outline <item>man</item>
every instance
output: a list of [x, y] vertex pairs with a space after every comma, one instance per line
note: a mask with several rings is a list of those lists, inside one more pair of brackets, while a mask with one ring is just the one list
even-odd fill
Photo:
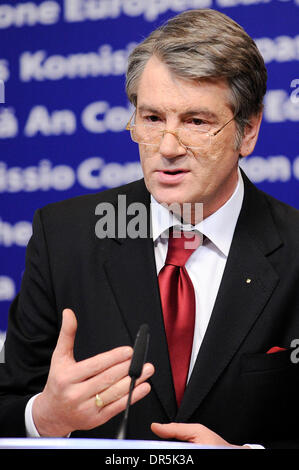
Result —
[[[298, 447], [296, 390], [298, 383], [298, 368], [290, 347], [294, 339], [299, 337], [299, 263], [296, 255], [299, 247], [299, 213], [257, 190], [238, 168], [238, 160], [254, 150], [262, 117], [262, 102], [266, 89], [266, 72], [263, 60], [252, 40], [241, 27], [221, 13], [211, 10], [195, 10], [182, 13], [154, 32], [131, 53], [127, 75], [127, 94], [137, 109], [128, 126], [133, 140], [138, 143], [144, 179], [123, 187], [50, 205], [35, 214], [33, 236], [28, 246], [26, 266], [21, 290], [11, 307], [6, 345], [6, 362], [1, 373], [0, 433], [6, 436], [32, 436], [115, 437], [129, 389], [128, 369], [132, 352], [131, 346], [141, 323], [149, 324], [151, 338], [148, 359], [134, 392], [127, 437], [137, 439], [173, 438], [211, 445], [247, 447], [247, 443], [273, 447]], [[113, 207], [118, 225], [126, 215], [126, 228], [131, 223], [137, 203], [145, 207], [151, 234], [141, 237], [119, 235], [119, 226], [104, 238], [98, 224], [104, 208]], [[204, 235], [187, 256], [175, 233], [178, 228]], [[175, 250], [185, 261], [174, 261]], [[125, 198], [126, 206], [124, 210], [119, 197]]]

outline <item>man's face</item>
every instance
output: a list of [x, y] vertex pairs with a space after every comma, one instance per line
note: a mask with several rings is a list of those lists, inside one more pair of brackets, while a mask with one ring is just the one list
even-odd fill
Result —
[[[214, 212], [226, 202], [232, 194], [236, 186], [238, 178], [237, 174], [239, 151], [235, 147], [236, 125], [234, 119], [216, 137], [211, 137], [209, 147], [205, 149], [190, 150], [182, 146], [174, 135], [169, 133], [165, 134], [160, 145], [154, 146], [139, 145], [140, 157], [146, 185], [149, 191], [158, 202], [167, 204], [178, 203], [203, 203], [204, 218]], [[153, 56], [148, 62], [140, 79], [137, 95], [136, 123], [161, 123], [167, 130], [172, 131], [178, 128], [185, 127], [192, 129], [203, 129], [210, 125], [212, 130], [217, 130], [234, 116], [229, 106], [229, 90], [227, 85], [223, 80], [213, 81], [204, 80], [200, 83], [181, 79], [171, 74], [167, 66]]]

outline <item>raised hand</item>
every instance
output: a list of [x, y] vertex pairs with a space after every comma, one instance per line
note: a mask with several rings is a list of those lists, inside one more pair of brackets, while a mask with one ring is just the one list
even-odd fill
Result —
[[[53, 353], [47, 382], [42, 393], [35, 398], [32, 411], [35, 425], [40, 435], [44, 437], [63, 437], [76, 430], [88, 430], [103, 424], [125, 409], [129, 390], [130, 380], [128, 372], [133, 349], [128, 346], [120, 347], [97, 355], [79, 362], [75, 361], [73, 353], [74, 342], [77, 328], [77, 322], [74, 312], [69, 309], [64, 309], [62, 325], [56, 347]], [[137, 381], [132, 397], [132, 404], [146, 396], [150, 390], [150, 386], [146, 381], [154, 372], [154, 367], [148, 363], [144, 366], [141, 377]]]

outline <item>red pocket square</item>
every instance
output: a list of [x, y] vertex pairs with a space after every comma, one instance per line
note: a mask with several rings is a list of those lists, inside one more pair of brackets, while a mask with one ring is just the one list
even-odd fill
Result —
[[277, 352], [286, 350], [285, 348], [281, 348], [281, 347], [276, 346], [274, 347], [273, 347], [267, 351], [267, 354], [275, 353]]

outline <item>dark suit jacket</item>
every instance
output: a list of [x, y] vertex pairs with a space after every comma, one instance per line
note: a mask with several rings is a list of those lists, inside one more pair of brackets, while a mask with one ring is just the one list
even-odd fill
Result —
[[[126, 194], [128, 204], [138, 201], [149, 205], [149, 195], [142, 180], [120, 188], [72, 199], [47, 206], [35, 213], [33, 237], [28, 245], [25, 270], [21, 290], [11, 307], [6, 345], [6, 364], [2, 365], [0, 379], [0, 436], [25, 436], [24, 410], [29, 397], [42, 390], [47, 377], [51, 355], [57, 340], [63, 308], [68, 307], [75, 311], [78, 321], [78, 329], [75, 345], [75, 358], [80, 360], [121, 345], [132, 344], [139, 327], [144, 322], [149, 324], [151, 336], [148, 358], [155, 366], [151, 394], [131, 408], [127, 438], [156, 439], [150, 430], [150, 422], [198, 422], [204, 424], [233, 444], [260, 443], [268, 447], [299, 447], [298, 366], [290, 360], [290, 343], [299, 335], [299, 212], [259, 191], [245, 178], [245, 196], [221, 285], [208, 327], [188, 386], [179, 410], [176, 406], [162, 316], [152, 241], [150, 237], [135, 239], [108, 238], [101, 240], [95, 235], [95, 225], [99, 218], [95, 213], [96, 205], [104, 201], [113, 203], [117, 207], [117, 194]], [[72, 436], [114, 438], [120, 419], [120, 415], [103, 426], [87, 432], [77, 431]], [[288, 350], [271, 354], [265, 354], [274, 345]]]

